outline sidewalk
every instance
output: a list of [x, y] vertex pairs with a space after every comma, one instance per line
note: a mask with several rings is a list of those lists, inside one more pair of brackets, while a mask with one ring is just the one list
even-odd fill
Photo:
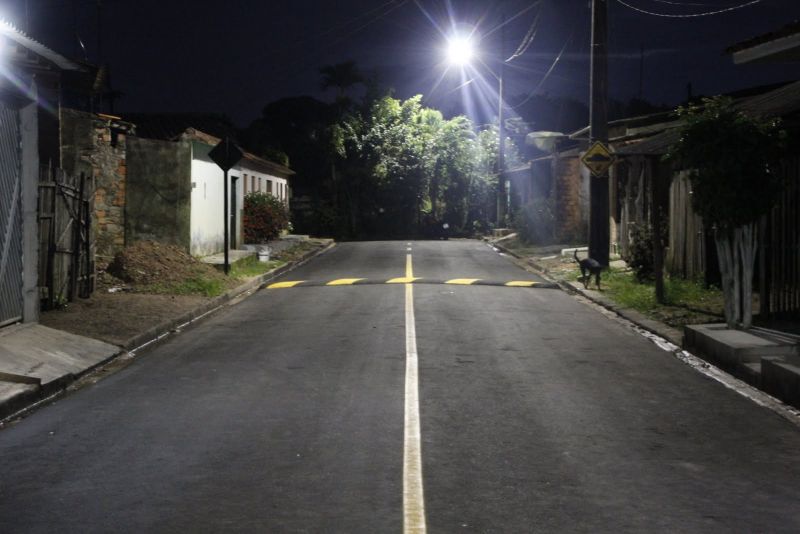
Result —
[[48, 397], [62, 392], [77, 379], [119, 356], [155, 341], [182, 325], [192, 322], [267, 284], [271, 280], [335, 246], [331, 239], [324, 247], [309, 252], [296, 260], [259, 276], [227, 292], [184, 313], [180, 313], [117, 344], [113, 344], [47, 327], [36, 323], [17, 324], [0, 329], [0, 421]]

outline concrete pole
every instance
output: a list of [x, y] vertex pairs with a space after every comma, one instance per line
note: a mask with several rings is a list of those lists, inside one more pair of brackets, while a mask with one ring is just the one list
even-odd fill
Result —
[[[608, 139], [607, 108], [608, 90], [607, 45], [607, 0], [592, 0], [591, 66], [590, 89], [591, 94], [590, 105], [590, 144], [598, 140], [607, 145]], [[602, 177], [590, 176], [590, 183], [589, 256], [604, 266], [608, 266], [610, 243], [609, 214], [609, 176], [606, 172]]]
[[503, 107], [504, 89], [505, 39], [505, 16], [503, 16], [501, 23], [500, 66], [498, 73], [498, 123], [499, 140], [497, 165], [498, 171], [497, 196], [497, 219], [496, 224], [498, 228], [505, 226], [505, 218], [507, 210], [507, 199], [505, 183], [505, 139]]

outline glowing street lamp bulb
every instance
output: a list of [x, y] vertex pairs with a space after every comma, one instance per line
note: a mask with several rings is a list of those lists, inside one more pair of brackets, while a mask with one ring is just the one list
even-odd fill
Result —
[[458, 38], [458, 37], [450, 40], [448, 44], [448, 59], [451, 64], [462, 65], [468, 64], [473, 55], [473, 49], [471, 41], [466, 38]]

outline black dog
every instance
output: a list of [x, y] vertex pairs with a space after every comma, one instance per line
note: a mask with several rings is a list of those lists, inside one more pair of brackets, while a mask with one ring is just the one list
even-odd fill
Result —
[[600, 282], [601, 272], [603, 268], [601, 264], [592, 258], [579, 259], [577, 253], [577, 249], [574, 250], [574, 258], [579, 264], [582, 276], [582, 281], [584, 285], [585, 289], [587, 289], [592, 275], [595, 276], [598, 292], [600, 289]]

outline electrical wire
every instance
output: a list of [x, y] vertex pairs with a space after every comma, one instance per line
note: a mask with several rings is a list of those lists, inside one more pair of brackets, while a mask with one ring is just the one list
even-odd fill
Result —
[[484, 38], [488, 37], [498, 30], [507, 25], [527, 12], [531, 10], [540, 4], [541, 0], [534, 2], [529, 6], [521, 10], [512, 16], [488, 31], [486, 33], [483, 37]]
[[533, 42], [538, 31], [538, 22], [542, 11], [538, 11], [527, 33], [514, 53], [504, 61], [508, 63], [524, 54]]
[[529, 94], [523, 101], [515, 105], [514, 108], [519, 108], [533, 98], [537, 92], [549, 77], [555, 68], [567, 48], [572, 41], [575, 34], [574, 27], [573, 30], [559, 53], [539, 83]]
[[653, 12], [642, 9], [627, 3], [623, 0], [617, 0], [617, 2], [626, 7], [633, 10], [647, 15], [671, 18], [691, 18], [715, 15], [737, 10], [748, 6], [760, 3], [763, 0], [754, 0], [741, 4], [722, 9], [702, 13], [690, 14], [670, 14]]

